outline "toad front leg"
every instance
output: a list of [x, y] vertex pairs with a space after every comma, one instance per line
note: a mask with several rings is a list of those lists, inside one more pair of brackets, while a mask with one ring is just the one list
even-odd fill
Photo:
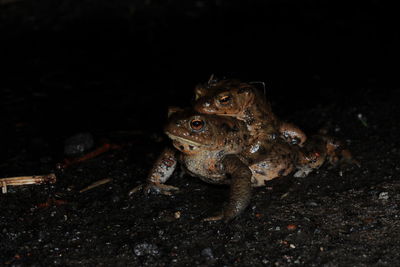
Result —
[[279, 132], [280, 132], [283, 139], [287, 142], [293, 145], [297, 145], [302, 146], [306, 142], [307, 138], [306, 134], [298, 127], [295, 125], [291, 123], [286, 122], [282, 122], [279, 127]]
[[233, 155], [227, 155], [222, 161], [227, 175], [231, 176], [230, 193], [229, 200], [228, 204], [223, 211], [219, 215], [212, 217], [206, 218], [205, 221], [210, 221], [223, 220], [227, 222], [231, 220], [243, 212], [250, 203], [251, 195], [251, 181], [252, 173], [247, 165], [244, 164], [237, 156]]
[[148, 176], [147, 180], [148, 184], [145, 188], [146, 193], [153, 191], [166, 195], [172, 195], [173, 190], [178, 192], [179, 188], [169, 185], [164, 184], [170, 177], [173, 173], [176, 168], [177, 162], [176, 154], [176, 150], [168, 147], [169, 148], [164, 149], [160, 156], [158, 157], [151, 170]]
[[163, 151], [157, 159], [154, 164], [148, 175], [147, 180], [147, 185], [141, 185], [131, 190], [129, 194], [132, 194], [144, 188], [144, 192], [148, 193], [152, 191], [166, 195], [172, 195], [173, 190], [178, 192], [179, 188], [169, 185], [164, 184], [170, 177], [173, 173], [176, 168], [177, 162], [176, 154], [176, 150], [172, 148], [167, 148], [163, 150]]

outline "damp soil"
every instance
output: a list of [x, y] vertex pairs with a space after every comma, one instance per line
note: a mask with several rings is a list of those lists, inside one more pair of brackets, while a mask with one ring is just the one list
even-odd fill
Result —
[[[392, 266], [399, 261], [400, 235], [399, 212], [400, 194], [399, 166], [400, 148], [396, 141], [399, 125], [395, 117], [400, 111], [398, 106], [387, 102], [387, 98], [369, 95], [356, 105], [317, 106], [297, 112], [288, 118], [304, 128], [313, 129], [328, 122], [335, 135], [345, 140], [361, 166], [344, 166], [340, 168], [323, 167], [304, 178], [286, 177], [270, 182], [266, 187], [255, 189], [250, 206], [240, 217], [227, 224], [220, 222], [203, 222], [202, 219], [218, 211], [227, 199], [228, 188], [211, 185], [177, 171], [167, 183], [180, 187], [181, 193], [171, 196], [136, 194], [128, 197], [129, 190], [145, 181], [146, 175], [159, 152], [168, 142], [160, 129], [154, 130], [142, 127], [126, 127], [127, 124], [101, 132], [93, 131], [98, 146], [105, 142], [119, 144], [118, 148], [109, 151], [89, 160], [60, 169], [56, 164], [64, 162], [63, 147], [66, 134], [48, 136], [51, 126], [47, 126], [45, 133], [37, 124], [15, 120], [1, 128], [15, 134], [8, 139], [7, 149], [2, 153], [1, 176], [11, 176], [56, 173], [57, 184], [8, 187], [8, 193], [0, 196], [1, 264], [18, 266], [79, 265], [153, 266], [216, 265], [239, 266], [243, 265], [372, 266]], [[93, 182], [110, 177], [111, 182], [82, 193], [78, 192]], [[126, 120], [132, 120], [128, 114]]]
[[[179, 23], [189, 23], [193, 31], [209, 34], [208, 28], [200, 25], [209, 19], [221, 16], [232, 21], [240, 7], [233, 4], [220, 13], [207, 13], [207, 6], [198, 5], [178, 8], [178, 3], [167, 10], [160, 4], [129, 9], [117, 7], [111, 11], [119, 32], [106, 23], [93, 31], [91, 20], [81, 16], [89, 11], [66, 4], [56, 8], [47, 1], [40, 1], [34, 9], [25, 1], [4, 1], [1, 30], [10, 42], [2, 62], [7, 67], [0, 85], [0, 146], [0, 178], [55, 173], [57, 180], [55, 184], [9, 186], [6, 194], [0, 194], [0, 265], [9, 266], [334, 266], [396, 266], [400, 261], [400, 145], [397, 138], [400, 128], [398, 99], [400, 91], [391, 76], [381, 64], [367, 72], [351, 72], [352, 65], [342, 68], [336, 63], [337, 73], [332, 74], [328, 63], [318, 60], [324, 49], [312, 55], [289, 51], [284, 60], [295, 55], [293, 62], [306, 57], [317, 65], [287, 67], [280, 55], [267, 54], [261, 47], [239, 42], [239, 46], [255, 50], [250, 56], [241, 54], [232, 61], [230, 53], [238, 50], [236, 45], [222, 53], [223, 63], [214, 65], [221, 44], [215, 43], [217, 53], [210, 48], [192, 57], [189, 48], [179, 47], [171, 54], [169, 49], [184, 39], [172, 28], [179, 24], [169, 16], [181, 15]], [[178, 169], [167, 183], [181, 188], [174, 196], [128, 194], [131, 189], [144, 183], [153, 161], [169, 141], [161, 132], [166, 119], [166, 107], [170, 105], [190, 106], [194, 85], [206, 80], [213, 71], [226, 73], [228, 77], [267, 81], [266, 95], [273, 104], [273, 109], [281, 118], [296, 124], [309, 135], [324, 127], [333, 135], [344, 141], [361, 165], [348, 165], [332, 168], [324, 166], [304, 178], [296, 178], [291, 175], [269, 182], [265, 187], [254, 189], [250, 206], [242, 215], [229, 223], [201, 221], [222, 208], [228, 197], [228, 187], [208, 184], [184, 174]], [[315, 4], [316, 9], [303, 8], [324, 30], [343, 25], [350, 28], [359, 24], [331, 18], [321, 22], [319, 6]], [[89, 139], [75, 155], [65, 155], [65, 143], [79, 135]], [[218, 36], [226, 28], [221, 19], [212, 21], [220, 26], [210, 35], [228, 45], [234, 31]], [[97, 150], [110, 144], [108, 150], [92, 158], [62, 167], [66, 161]], [[300, 32], [295, 20], [289, 24], [267, 24], [279, 31]], [[265, 72], [250, 64], [259, 53], [261, 59], [273, 61]], [[289, 5], [279, 6], [280, 16], [290, 16], [298, 9]], [[117, 43], [113, 37], [134, 34], [134, 41]], [[86, 191], [79, 192], [94, 182], [110, 178], [107, 183]], [[240, 26], [243, 21], [234, 23], [234, 28], [246, 33]], [[189, 42], [196, 41], [195, 34], [188, 33]], [[99, 45], [103, 32], [109, 40]], [[139, 14], [133, 22], [129, 20], [138, 9]], [[90, 10], [91, 2], [87, 0], [83, 6]], [[286, 37], [273, 31], [272, 37]], [[74, 32], [78, 32], [78, 39], [70, 39]], [[47, 33], [56, 36], [48, 42]], [[86, 43], [74, 43], [84, 37]], [[232, 62], [238, 63], [238, 68], [232, 68]], [[27, 44], [21, 49], [20, 39]], [[184, 65], [195, 60], [198, 64]], [[356, 13], [362, 19], [364, 13]], [[182, 48], [183, 54], [175, 52]]]

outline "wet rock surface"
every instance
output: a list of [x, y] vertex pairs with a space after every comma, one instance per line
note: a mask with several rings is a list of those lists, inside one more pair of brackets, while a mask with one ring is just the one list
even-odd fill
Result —
[[[0, 265], [21, 266], [250, 266], [395, 266], [399, 263], [400, 235], [400, 146], [398, 142], [400, 107], [397, 103], [400, 92], [385, 64], [367, 64], [362, 50], [352, 58], [352, 51], [338, 47], [347, 31], [355, 31], [368, 41], [368, 31], [350, 15], [323, 19], [324, 5], [312, 4], [308, 7], [272, 4], [267, 21], [252, 9], [237, 23], [240, 4], [217, 1], [215, 10], [201, 1], [183, 7], [177, 2], [168, 7], [151, 1], [128, 10], [124, 1], [107, 17], [108, 6], [103, 4], [93, 18], [119, 18], [115, 24], [90, 24], [91, 1], [85, 1], [83, 10], [63, 0], [64, 5], [53, 6], [51, 1], [39, 1], [33, 10], [28, 1], [8, 1], [2, 12], [0, 29], [10, 42], [1, 63], [8, 67], [0, 84], [0, 177], [56, 173], [57, 183], [49, 185], [9, 186], [7, 194], [0, 195]], [[238, 78], [268, 81], [267, 94], [279, 116], [298, 125], [310, 134], [325, 126], [331, 134], [345, 141], [361, 166], [324, 167], [304, 178], [289, 176], [271, 182], [265, 187], [255, 189], [250, 206], [241, 216], [228, 224], [220, 222], [203, 222], [202, 219], [218, 212], [228, 197], [228, 187], [206, 184], [177, 170], [168, 183], [181, 189], [180, 193], [170, 197], [158, 195], [127, 194], [132, 188], [143, 183], [152, 163], [169, 140], [161, 133], [168, 105], [188, 106], [192, 98], [192, 90], [198, 82], [203, 82], [214, 72], [233, 72]], [[91, 151], [108, 148], [94, 157], [65, 166], [64, 141], [75, 134], [89, 132], [97, 138]], [[361, 21], [371, 18], [368, 12], [381, 4], [376, 3], [353, 15]], [[292, 51], [287, 45], [291, 40], [292, 35], [305, 41]], [[82, 189], [103, 178], [112, 180], [80, 194]], [[257, 43], [259, 34], [266, 29], [271, 37], [269, 43]], [[250, 30], [255, 35], [249, 39], [231, 43]], [[199, 42], [205, 35], [215, 41], [204, 48]], [[126, 35], [134, 40], [118, 43], [112, 38]], [[368, 59], [375, 63], [386, 62], [373, 53]], [[32, 39], [24, 50], [19, 47], [27, 36]], [[218, 26], [211, 30], [203, 25], [207, 20]], [[255, 59], [266, 65], [264, 70], [253, 64]], [[380, 43], [366, 42], [365, 51], [371, 45], [380, 47]], [[384, 47], [396, 47], [389, 37]], [[381, 24], [373, 20], [371, 25], [374, 29]], [[179, 28], [183, 24], [189, 25], [190, 31]], [[274, 22], [279, 19], [286, 20], [289, 24]], [[341, 56], [331, 66], [333, 56]], [[179, 21], [170, 18], [178, 14]]]

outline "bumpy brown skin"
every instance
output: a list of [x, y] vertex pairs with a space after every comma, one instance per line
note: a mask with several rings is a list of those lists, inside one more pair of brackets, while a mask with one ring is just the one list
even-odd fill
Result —
[[[227, 184], [231, 182], [226, 179], [226, 174], [220, 161], [227, 155], [232, 154], [238, 154], [243, 150], [248, 132], [243, 122], [227, 117], [199, 114], [189, 110], [176, 112], [176, 113], [170, 116], [169, 121], [164, 130], [173, 142], [173, 146], [179, 151], [182, 152], [179, 158], [188, 173], [198, 177], [207, 182], [219, 184]], [[193, 121], [203, 122], [203, 125], [198, 129], [193, 129], [191, 124]]]
[[164, 184], [172, 174], [176, 168], [177, 164], [176, 150], [172, 148], [168, 147], [162, 151], [162, 152], [155, 162], [151, 170], [147, 179], [148, 183], [145, 189], [147, 193], [152, 190], [166, 195], [171, 195], [173, 191], [178, 191], [178, 188], [173, 186]]
[[312, 137], [313, 140], [319, 140], [319, 143], [324, 145], [323, 149], [325, 153], [326, 158], [329, 163], [334, 166], [340, 164], [352, 164], [356, 165], [360, 168], [360, 163], [352, 157], [352, 155], [350, 151], [343, 142], [333, 137], [328, 135], [326, 130], [322, 129], [318, 134]]
[[251, 136], [248, 141], [249, 146], [244, 153], [245, 157], [252, 161], [257, 161], [262, 152], [271, 152], [277, 139], [283, 140], [287, 143], [293, 145], [293, 149], [299, 149], [297, 166], [299, 169], [295, 176], [305, 176], [311, 171], [322, 165], [326, 158], [332, 165], [342, 160], [356, 162], [351, 157], [350, 152], [344, 148], [337, 140], [322, 133], [314, 137], [308, 141], [306, 135], [296, 126], [290, 123], [280, 121], [272, 112], [270, 104], [260, 92], [251, 84], [247, 83], [243, 83], [237, 80], [218, 80], [211, 78], [208, 83], [200, 85], [195, 88], [196, 103], [194, 105], [194, 109], [200, 113], [221, 115], [234, 117], [245, 122], [247, 126]]
[[[323, 164], [326, 159], [333, 164], [337, 163], [341, 158], [351, 159], [350, 153], [342, 147], [340, 143], [323, 133], [313, 137], [303, 144], [301, 141], [295, 142], [295, 134], [289, 134], [278, 139], [279, 134], [287, 132], [293, 128], [279, 122], [271, 111], [269, 104], [262, 101], [253, 101], [257, 96], [248, 85], [232, 81], [225, 81], [226, 88], [234, 84], [238, 95], [245, 93], [246, 97], [234, 98], [228, 94], [232, 108], [217, 110], [219, 115], [201, 114], [191, 110], [171, 109], [169, 121], [165, 128], [165, 132], [173, 142], [174, 147], [181, 152], [177, 157], [177, 151], [171, 148], [166, 148], [157, 160], [148, 177], [148, 185], [145, 191], [154, 190], [161, 193], [169, 195], [178, 188], [164, 184], [174, 171], [178, 158], [188, 173], [210, 183], [231, 185], [229, 202], [226, 208], [217, 216], [208, 218], [205, 220], [222, 220], [229, 221], [238, 215], [248, 206], [251, 196], [251, 187], [264, 186], [266, 181], [287, 175], [296, 169], [295, 176], [303, 177]], [[201, 104], [209, 110], [202, 112], [215, 114], [210, 103], [205, 101], [206, 97], [206, 92], [197, 92], [197, 95], [203, 95], [196, 105]], [[305, 139], [300, 134], [299, 141]], [[221, 110], [225, 111], [220, 115]], [[265, 118], [260, 120], [266, 114]]]
[[251, 197], [251, 178], [252, 174], [249, 168], [235, 155], [227, 155], [222, 162], [224, 166], [226, 173], [231, 176], [230, 195], [228, 205], [224, 211], [223, 217], [226, 222], [232, 219], [244, 211], [247, 206], [249, 205]]
[[254, 140], [262, 140], [278, 136], [288, 143], [302, 146], [307, 138], [303, 131], [293, 124], [281, 121], [275, 116], [271, 109], [271, 105], [260, 91], [251, 84], [247, 83], [243, 83], [237, 80], [223, 80], [219, 81], [211, 79], [205, 85], [198, 85], [195, 89], [196, 102], [194, 106], [195, 110], [201, 113], [222, 115], [235, 117], [240, 120], [245, 121]]
[[[245, 149], [249, 133], [245, 123], [230, 117], [223, 117], [215, 115], [198, 114], [191, 111], [174, 111], [165, 128], [165, 132], [171, 139], [175, 148], [182, 153], [176, 157], [171, 149], [166, 149], [157, 160], [148, 177], [148, 190], [152, 189], [165, 194], [170, 194], [172, 188], [164, 184], [172, 173], [172, 169], [177, 157], [188, 173], [210, 183], [230, 185], [230, 196], [228, 204], [221, 214], [215, 217], [211, 217], [205, 220], [220, 220], [229, 221], [238, 215], [248, 206], [251, 196], [251, 187], [264, 185], [266, 181], [286, 175], [294, 170], [297, 152], [290, 149], [289, 145], [285, 143], [281, 146], [279, 142], [267, 153], [263, 154], [256, 163], [252, 163], [241, 153]], [[177, 190], [174, 186], [172, 190]]]
[[283, 139], [288, 143], [292, 145], [296, 145], [303, 146], [307, 139], [307, 137], [304, 132], [300, 130], [297, 126], [291, 123], [285, 122], [280, 122], [279, 128], [280, 136]]

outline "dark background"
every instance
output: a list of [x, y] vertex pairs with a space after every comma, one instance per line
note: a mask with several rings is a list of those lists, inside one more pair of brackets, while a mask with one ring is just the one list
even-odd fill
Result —
[[[212, 73], [220, 77], [239, 78], [245, 81], [264, 81], [267, 86], [267, 92], [273, 102], [280, 103], [276, 111], [283, 115], [318, 104], [359, 101], [368, 92], [383, 94], [398, 86], [399, 32], [397, 26], [396, 9], [381, 1], [366, 1], [360, 4], [340, 4], [336, 1], [119, 1], [82, 1], [78, 4], [71, 1], [1, 1], [0, 25], [2, 49], [1, 63], [3, 67], [1, 83], [3, 98], [11, 91], [16, 91], [32, 105], [24, 112], [28, 121], [39, 113], [41, 120], [51, 118], [52, 127], [61, 127], [64, 131], [70, 128], [106, 128], [113, 124], [122, 124], [134, 128], [151, 127], [157, 128], [165, 113], [165, 108], [170, 105], [189, 106], [194, 85], [208, 80]], [[132, 118], [128, 125], [123, 121], [127, 116]]]
[[[400, 107], [397, 103], [400, 95], [398, 9], [382, 1], [345, 2], [331, 1], [191, 1], [21, 0], [0, 0], [0, 153], [0, 178], [56, 172], [57, 183], [52, 185], [9, 187], [9, 193], [0, 195], [0, 264], [15, 266], [77, 266], [160, 266], [217, 265], [237, 266], [262, 264], [280, 266], [396, 266], [400, 261], [399, 188], [399, 170], [400, 151], [398, 140]], [[210, 185], [176, 172], [168, 183], [179, 186], [182, 192], [172, 197], [139, 194], [129, 197], [127, 191], [143, 182], [156, 157], [168, 142], [162, 133], [168, 105], [190, 106], [194, 85], [207, 81], [211, 74], [223, 77], [265, 82], [267, 96], [278, 116], [295, 123], [309, 135], [326, 125], [330, 133], [347, 144], [361, 165], [332, 169], [325, 166], [303, 179], [290, 176], [272, 181], [267, 187], [254, 190], [251, 206], [238, 218], [229, 224], [201, 222], [203, 218], [219, 211], [227, 197], [227, 188]], [[106, 143], [119, 144], [119, 148], [63, 169], [58, 168], [65, 158], [64, 145], [67, 138], [84, 131], [93, 134], [94, 144], [86, 153]], [[95, 181], [111, 177], [112, 182], [83, 193], [78, 191]]]

